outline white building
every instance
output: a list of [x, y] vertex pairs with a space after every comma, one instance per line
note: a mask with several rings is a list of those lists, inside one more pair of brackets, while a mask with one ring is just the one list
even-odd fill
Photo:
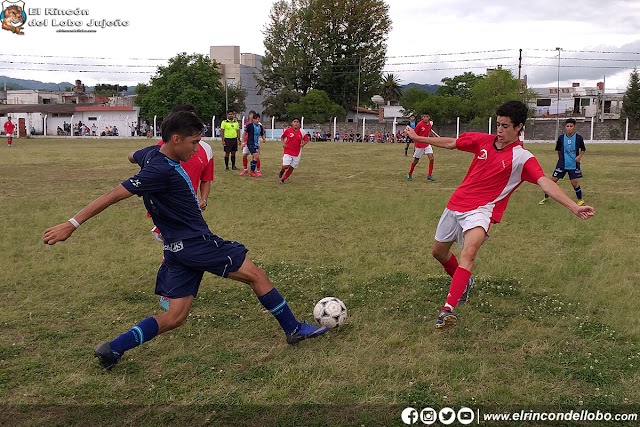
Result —
[[538, 94], [534, 104], [530, 104], [530, 108], [534, 111], [534, 117], [554, 117], [559, 114], [564, 117], [596, 117], [602, 119], [619, 119], [622, 106], [622, 101], [624, 94], [610, 93], [605, 93], [604, 83], [600, 82], [596, 87], [581, 87], [579, 83], [573, 83], [571, 87], [560, 87], [560, 94], [557, 87], [533, 88], [531, 89]]

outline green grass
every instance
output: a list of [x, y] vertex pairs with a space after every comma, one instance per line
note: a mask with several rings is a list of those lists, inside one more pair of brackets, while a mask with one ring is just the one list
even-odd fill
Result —
[[[161, 425], [361, 426], [399, 425], [403, 407], [501, 407], [636, 408], [640, 400], [640, 318], [637, 313], [640, 256], [635, 244], [640, 238], [637, 223], [640, 196], [635, 177], [640, 158], [637, 145], [590, 145], [583, 162], [585, 200], [597, 209], [595, 218], [583, 222], [554, 202], [538, 207], [542, 194], [536, 186], [524, 183], [512, 197], [502, 223], [494, 227], [475, 264], [476, 285], [467, 306], [459, 308], [460, 322], [454, 331], [434, 331], [433, 322], [447, 292], [449, 279], [430, 253], [436, 225], [449, 196], [465, 175], [471, 156], [466, 153], [436, 149], [435, 183], [425, 183], [427, 161], [418, 164], [412, 183], [405, 180], [409, 161], [400, 144], [313, 143], [305, 148], [300, 167], [283, 186], [276, 180], [282, 151], [278, 143], [268, 142], [263, 149], [263, 178], [255, 179], [224, 171], [221, 146], [213, 142], [217, 171], [205, 217], [214, 233], [246, 244], [251, 258], [266, 270], [299, 318], [310, 321], [314, 302], [329, 294], [342, 298], [350, 311], [346, 326], [318, 339], [287, 347], [281, 330], [245, 285], [206, 275], [186, 325], [127, 353], [120, 365], [110, 372], [101, 371], [92, 355], [95, 345], [125, 331], [145, 317], [159, 313], [153, 289], [162, 248], [150, 236], [151, 223], [138, 197], [127, 199], [84, 224], [70, 240], [50, 248], [42, 244], [43, 229], [68, 219], [89, 202], [136, 172], [125, 156], [149, 141], [17, 140], [11, 149], [0, 148], [0, 211], [3, 238], [0, 242], [0, 398], [3, 404], [0, 425]], [[556, 159], [551, 143], [528, 146], [549, 173]], [[559, 184], [575, 198], [566, 179]]]

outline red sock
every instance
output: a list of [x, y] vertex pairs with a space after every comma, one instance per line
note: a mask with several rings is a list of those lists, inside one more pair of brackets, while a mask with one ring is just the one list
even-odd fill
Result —
[[412, 175], [415, 167], [416, 165], [415, 163], [411, 163], [409, 174], [410, 175]]
[[248, 166], [248, 158], [246, 157], [244, 157], [242, 158], [243, 168], [246, 170]]
[[292, 174], [294, 169], [292, 168], [291, 168], [287, 170], [284, 175], [282, 179], [284, 181]]
[[453, 277], [455, 272], [458, 267], [458, 262], [454, 254], [452, 252], [450, 257], [449, 260], [442, 264], [446, 272], [452, 277]]
[[259, 158], [257, 161], [257, 165], [256, 167], [259, 172], [260, 169], [260, 165], [261, 163]]
[[286, 168], [286, 166], [282, 166], [281, 169], [281, 171], [283, 174]]
[[446, 299], [446, 304], [445, 308], [451, 307], [451, 309], [455, 308], [466, 287], [471, 276], [471, 272], [461, 267], [458, 267], [452, 278], [450, 286], [449, 293]]
[[12, 142], [12, 141], [11, 137], [9, 140], [8, 138], [8, 146], [11, 146]]
[[431, 162], [429, 163], [428, 176], [431, 176], [433, 171], [434, 163], [435, 162]]

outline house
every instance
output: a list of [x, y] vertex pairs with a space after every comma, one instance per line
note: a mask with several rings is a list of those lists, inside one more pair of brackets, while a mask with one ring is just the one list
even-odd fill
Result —
[[599, 82], [596, 87], [581, 87], [579, 83], [573, 83], [571, 87], [560, 87], [559, 94], [557, 87], [531, 88], [537, 95], [536, 100], [529, 105], [535, 117], [555, 117], [559, 114], [563, 117], [597, 117], [601, 119], [619, 119], [622, 106], [622, 101], [624, 94], [612, 93], [605, 93], [604, 82]]
[[0, 127], [5, 123], [7, 116], [11, 116], [18, 129], [18, 136], [26, 135], [27, 129], [35, 129], [35, 135], [58, 136], [58, 127], [64, 129], [64, 123], [75, 125], [80, 122], [91, 128], [94, 123], [98, 130], [98, 134], [108, 126], [117, 126], [120, 136], [130, 136], [129, 129], [132, 122], [138, 122], [140, 108], [132, 106], [112, 106], [101, 104], [90, 104], [61, 103], [57, 104], [0, 104]]

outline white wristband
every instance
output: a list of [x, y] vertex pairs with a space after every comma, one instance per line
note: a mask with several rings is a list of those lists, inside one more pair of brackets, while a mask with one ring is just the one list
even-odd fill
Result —
[[73, 217], [68, 220], [68, 222], [69, 222], [77, 229], [80, 225], [80, 223]]

